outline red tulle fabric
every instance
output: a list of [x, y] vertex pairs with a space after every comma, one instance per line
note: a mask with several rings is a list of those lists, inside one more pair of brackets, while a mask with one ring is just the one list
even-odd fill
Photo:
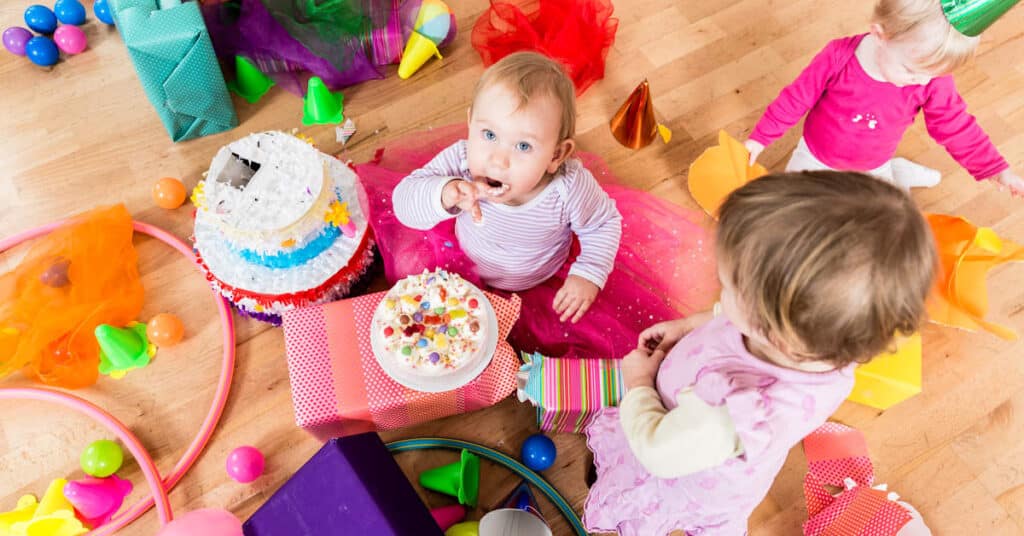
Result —
[[[623, 232], [614, 270], [594, 303], [578, 324], [562, 323], [552, 307], [554, 297], [565, 280], [573, 256], [554, 277], [537, 286], [517, 293], [522, 299], [523, 311], [508, 340], [518, 351], [539, 352], [547, 356], [589, 358], [620, 358], [637, 346], [639, 332], [654, 323], [706, 309], [713, 303], [718, 291], [710, 233], [702, 224], [704, 214], [686, 210], [644, 192], [619, 186], [604, 162], [593, 154], [581, 154], [582, 160], [617, 204], [623, 218]], [[465, 135], [464, 125], [411, 134], [379, 152], [374, 161], [355, 166], [369, 194], [370, 218], [389, 284], [427, 268], [442, 267], [480, 284], [473, 262], [462, 252], [454, 232], [454, 220], [448, 220], [425, 232], [404, 227], [395, 217], [390, 196], [394, 188], [407, 174], [427, 163], [433, 156]], [[489, 288], [502, 296], [509, 293]]]
[[489, 7], [475, 23], [472, 33], [472, 45], [479, 52], [485, 66], [489, 66], [512, 53], [525, 50], [541, 52], [562, 63], [573, 81], [579, 95], [603, 77], [607, 53], [614, 41], [619, 19], [611, 17], [614, 9], [611, 0], [492, 0]]

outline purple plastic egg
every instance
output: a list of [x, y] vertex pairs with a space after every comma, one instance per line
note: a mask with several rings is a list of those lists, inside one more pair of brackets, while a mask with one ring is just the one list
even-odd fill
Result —
[[11, 53], [21, 56], [26, 56], [25, 48], [26, 44], [33, 36], [30, 31], [22, 27], [10, 27], [5, 30], [2, 35], [3, 46]]

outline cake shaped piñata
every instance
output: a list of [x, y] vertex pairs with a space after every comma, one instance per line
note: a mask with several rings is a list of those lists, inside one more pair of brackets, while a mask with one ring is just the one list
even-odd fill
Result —
[[193, 239], [196, 251], [212, 285], [244, 314], [276, 324], [285, 310], [343, 298], [365, 274], [373, 259], [373, 240], [368, 226], [366, 194], [357, 176], [351, 168], [335, 158], [321, 152], [304, 140], [283, 132], [270, 131], [250, 135], [220, 149], [205, 176], [193, 191], [192, 201], [197, 206]]

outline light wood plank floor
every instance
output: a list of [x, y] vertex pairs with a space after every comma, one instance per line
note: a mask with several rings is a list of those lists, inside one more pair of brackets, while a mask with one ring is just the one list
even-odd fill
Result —
[[[581, 148], [604, 155], [615, 172], [628, 183], [692, 208], [686, 189], [686, 166], [724, 129], [743, 139], [765, 106], [829, 39], [866, 30], [870, 6], [867, 1], [619, 0], [616, 13], [622, 23], [603, 79], [579, 101]], [[219, 146], [253, 131], [300, 127], [301, 99], [276, 89], [255, 106], [234, 99], [242, 125], [232, 132], [172, 145], [145, 98], [116, 30], [96, 23], [89, 11], [89, 50], [46, 71], [10, 54], [0, 53], [0, 234], [6, 235], [102, 204], [125, 202], [136, 218], [162, 226], [182, 238], [191, 235], [191, 209], [166, 211], [153, 206], [149, 193], [153, 180], [170, 174], [193, 186]], [[938, 535], [1007, 535], [1024, 533], [1024, 344], [931, 326], [925, 329], [924, 393], [886, 412], [846, 403], [834, 418], [864, 431], [880, 478], [920, 509]], [[260, 506], [320, 445], [294, 425], [281, 331], [244, 319], [238, 323], [238, 364], [231, 398], [210, 447], [170, 497], [178, 512], [208, 506], [227, 507], [244, 519]], [[205, 413], [212, 394], [221, 350], [215, 310], [204, 283], [191, 265], [153, 240], [138, 238], [147, 297], [143, 318], [171, 310], [185, 319], [188, 341], [159, 355], [155, 364], [119, 382], [104, 380], [78, 394], [99, 403], [131, 425], [166, 472], [175, 463]], [[452, 0], [462, 32], [442, 63], [432, 63], [407, 82], [393, 76], [346, 89], [346, 112], [358, 122], [359, 132], [343, 157], [366, 161], [377, 147], [405, 133], [462, 121], [482, 64], [469, 42], [469, 28], [487, 4], [481, 0]], [[0, 413], [0, 510], [11, 508], [20, 493], [41, 493], [51, 478], [77, 474], [77, 456], [86, 443], [107, 435], [88, 421], [44, 405], [3, 403]], [[1024, 170], [1024, 7], [1017, 8], [985, 35], [977, 60], [957, 73], [960, 89], [990, 135], [1019, 172]], [[1023, 203], [975, 182], [934, 143], [919, 123], [907, 134], [899, 153], [945, 172], [941, 186], [914, 194], [924, 210], [963, 215], [1016, 241], [1024, 241]], [[435, 435], [466, 438], [512, 453], [535, 427], [532, 409], [509, 399], [491, 409], [385, 434], [385, 439]], [[632, 152], [616, 144], [606, 123], [632, 88], [646, 76], [650, 81], [658, 114], [676, 132], [672, 143]], [[769, 495], [750, 521], [752, 535], [797, 534], [805, 515], [800, 485], [806, 462], [796, 448]], [[1024, 331], [1024, 265], [998, 268], [989, 279], [992, 318]], [[586, 449], [580, 436], [558, 435], [558, 464], [545, 474], [578, 509], [585, 499]], [[228, 480], [222, 468], [228, 451], [242, 444], [258, 445], [268, 457], [267, 475], [250, 486]], [[511, 474], [485, 464], [481, 505], [491, 506], [516, 484]], [[453, 458], [449, 453], [401, 454], [400, 461], [410, 475]], [[762, 161], [780, 170], [799, 136], [796, 130], [768, 149]], [[331, 127], [300, 128], [328, 152], [341, 152]], [[19, 24], [27, 1], [0, 0], [2, 26]], [[152, 535], [158, 523], [152, 511], [123, 533]], [[557, 534], [566, 534], [565, 523], [545, 506]], [[130, 462], [122, 474], [141, 484], [139, 470]], [[0, 265], [8, 267], [24, 249], [0, 256]], [[445, 497], [424, 495], [430, 505], [447, 504]], [[22, 379], [7, 379], [2, 386], [24, 385]]]

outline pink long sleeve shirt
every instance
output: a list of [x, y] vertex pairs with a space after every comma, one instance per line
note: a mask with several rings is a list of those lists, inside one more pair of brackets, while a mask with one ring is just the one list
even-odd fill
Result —
[[810, 64], [770, 105], [750, 136], [755, 141], [767, 145], [779, 138], [805, 115], [804, 137], [811, 154], [833, 169], [868, 171], [880, 167], [894, 156], [899, 142], [919, 111], [923, 111], [928, 132], [952, 157], [978, 180], [991, 177], [1007, 169], [1008, 164], [967, 109], [951, 75], [934, 78], [927, 84], [901, 87], [870, 78], [854, 54], [865, 34], [833, 40], [812, 60]]

